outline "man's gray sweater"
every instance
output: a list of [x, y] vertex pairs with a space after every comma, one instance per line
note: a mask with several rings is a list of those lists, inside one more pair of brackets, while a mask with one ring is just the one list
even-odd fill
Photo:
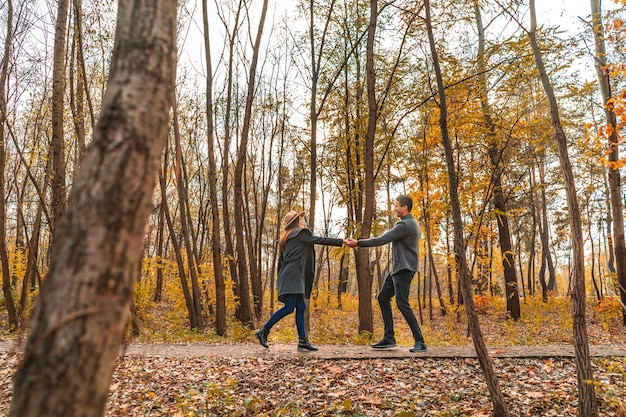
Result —
[[380, 246], [392, 242], [392, 253], [393, 265], [392, 274], [404, 269], [409, 270], [413, 272], [417, 272], [418, 268], [420, 229], [418, 224], [412, 214], [407, 214], [390, 230], [379, 237], [358, 240], [359, 246], [364, 247], [371, 247]]

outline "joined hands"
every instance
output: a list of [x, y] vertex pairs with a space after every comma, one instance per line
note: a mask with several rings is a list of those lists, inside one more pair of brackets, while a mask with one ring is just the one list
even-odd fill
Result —
[[348, 239], [344, 239], [344, 243], [348, 246], [352, 248], [357, 247], [358, 245], [358, 240], [356, 239], [350, 238], [346, 238]]

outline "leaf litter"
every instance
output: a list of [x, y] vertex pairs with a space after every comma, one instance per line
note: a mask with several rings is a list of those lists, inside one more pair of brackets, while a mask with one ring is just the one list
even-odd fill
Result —
[[[392, 416], [397, 417], [418, 416], [490, 416], [492, 409], [489, 394], [477, 360], [473, 358], [339, 359], [327, 359], [299, 356], [295, 354], [291, 358], [166, 357], [129, 355], [120, 358], [112, 379], [106, 416]], [[494, 358], [493, 363], [509, 410], [513, 416], [577, 416], [577, 394], [574, 358]], [[604, 416], [626, 416], [622, 399], [626, 397], [626, 357], [593, 358], [594, 374], [600, 412]], [[8, 411], [11, 393], [11, 376], [17, 364], [16, 355], [4, 352], [0, 356], [0, 413], [5, 416]]]

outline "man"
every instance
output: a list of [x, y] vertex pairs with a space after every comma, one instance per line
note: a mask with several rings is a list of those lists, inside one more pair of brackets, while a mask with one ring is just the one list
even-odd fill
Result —
[[378, 298], [384, 324], [384, 336], [380, 341], [372, 345], [373, 348], [381, 349], [395, 347], [396, 345], [391, 304], [391, 299], [395, 294], [397, 306], [403, 315], [411, 330], [415, 341], [414, 345], [409, 352], [421, 352], [427, 349], [419, 324], [409, 304], [409, 295], [411, 282], [418, 269], [418, 245], [420, 237], [419, 225], [411, 213], [413, 202], [409, 196], [401, 195], [395, 199], [394, 212], [401, 220], [389, 231], [378, 237], [358, 240], [350, 238], [344, 241], [349, 247], [372, 247], [392, 243], [392, 257], [393, 267], [391, 273], [387, 276], [379, 293]]

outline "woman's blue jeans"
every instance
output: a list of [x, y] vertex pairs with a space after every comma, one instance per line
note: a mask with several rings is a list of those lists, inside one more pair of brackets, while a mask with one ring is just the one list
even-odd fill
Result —
[[290, 314], [295, 310], [295, 320], [299, 338], [306, 338], [305, 321], [304, 313], [305, 313], [306, 304], [303, 295], [299, 294], [287, 294], [282, 296], [284, 306], [280, 309], [274, 312], [264, 327], [268, 332], [276, 323], [286, 316]]

